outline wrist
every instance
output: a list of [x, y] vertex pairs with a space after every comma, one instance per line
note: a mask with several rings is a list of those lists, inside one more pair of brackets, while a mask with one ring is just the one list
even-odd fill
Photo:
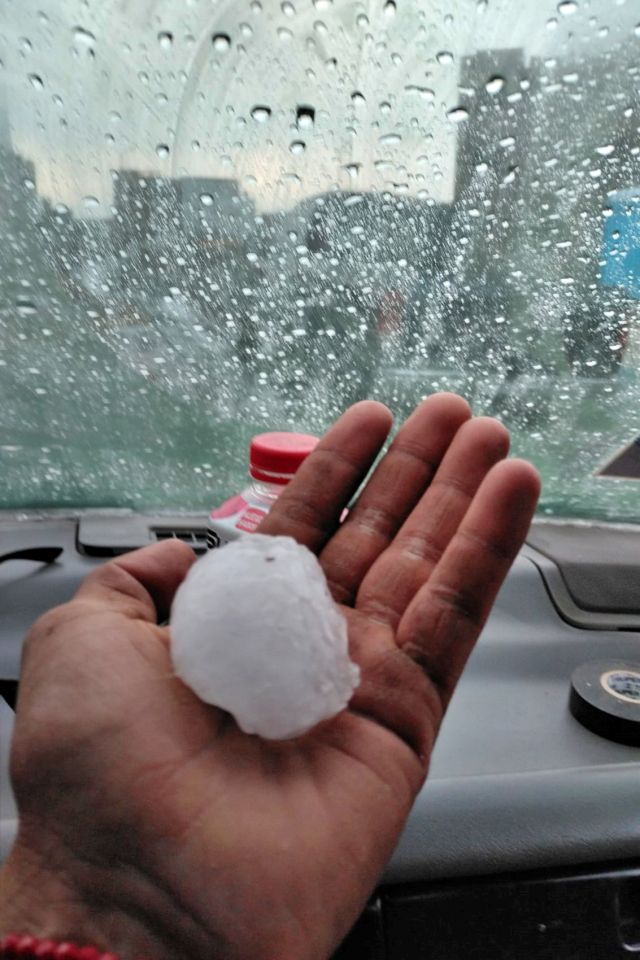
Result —
[[112, 894], [117, 894], [119, 888], [116, 878], [82, 865], [69, 863], [67, 859], [55, 855], [45, 858], [23, 842], [19, 837], [6, 863], [0, 871], [0, 939], [12, 933], [32, 936], [45, 940], [94, 946], [100, 953], [115, 954], [121, 960], [137, 960], [141, 956], [162, 960], [167, 956], [183, 957], [179, 951], [174, 952], [149, 929], [141, 918], [122, 909]]
[[34, 855], [17, 841], [7, 861], [0, 871], [0, 936], [13, 932], [21, 932], [54, 938], [65, 937], [73, 927], [81, 924], [80, 905], [69, 887], [69, 878], [62, 873], [45, 870]]
[[58, 942], [26, 935], [10, 934], [0, 939], [0, 960], [56, 960], [121, 960], [115, 954], [103, 952], [91, 946], [86, 945], [80, 946], [68, 941]]

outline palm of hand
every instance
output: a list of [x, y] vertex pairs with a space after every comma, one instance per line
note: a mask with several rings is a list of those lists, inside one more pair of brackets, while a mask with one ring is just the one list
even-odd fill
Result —
[[[492, 421], [471, 421], [464, 403], [449, 396], [429, 400], [405, 426], [341, 529], [336, 520], [364, 477], [388, 430], [388, 414], [376, 404], [360, 404], [339, 421], [278, 503], [261, 532], [290, 534], [318, 553], [334, 595], [348, 619], [351, 655], [362, 667], [363, 681], [347, 711], [294, 742], [274, 743], [243, 735], [227, 714], [201, 704], [171, 673], [167, 632], [157, 625], [192, 560], [186, 547], [165, 545], [125, 557], [91, 577], [74, 602], [41, 621], [29, 642], [20, 702], [33, 705], [22, 712], [14, 754], [14, 777], [22, 816], [21, 843], [36, 848], [43, 811], [55, 808], [59, 835], [49, 841], [99, 915], [116, 871], [139, 925], [138, 949], [160, 956], [166, 929], [173, 957], [206, 955], [228, 958], [326, 958], [347, 931], [383, 869], [423, 779], [444, 709], [500, 584], [526, 532], [537, 494], [537, 478], [528, 466], [514, 461], [492, 469], [507, 453], [506, 432]], [[140, 903], [152, 919], [156, 935], [139, 919]], [[53, 670], [57, 683], [44, 683]]]

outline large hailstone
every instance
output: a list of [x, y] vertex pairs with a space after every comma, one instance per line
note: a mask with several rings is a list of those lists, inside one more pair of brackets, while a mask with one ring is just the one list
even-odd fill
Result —
[[269, 739], [288, 739], [302, 734], [345, 708], [360, 680], [360, 670], [349, 659], [346, 621], [333, 602], [317, 557], [290, 538], [252, 534], [211, 552], [194, 564], [176, 595], [171, 613], [172, 657], [176, 675], [192, 689], [201, 700], [231, 712], [242, 731]]

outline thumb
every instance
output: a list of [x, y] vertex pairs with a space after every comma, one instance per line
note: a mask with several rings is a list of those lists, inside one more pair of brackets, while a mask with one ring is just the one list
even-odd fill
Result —
[[172, 602], [176, 592], [196, 558], [192, 550], [180, 541], [171, 540], [149, 546], [110, 561], [88, 576], [78, 590], [75, 599], [119, 612], [132, 619], [140, 619], [153, 623], [161, 622], [168, 618]]

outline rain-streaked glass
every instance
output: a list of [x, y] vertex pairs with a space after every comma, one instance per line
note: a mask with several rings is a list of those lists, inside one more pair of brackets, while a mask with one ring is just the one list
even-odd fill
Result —
[[347, 404], [369, 396], [386, 402], [400, 420], [422, 396], [444, 388], [464, 394], [477, 412], [501, 417], [512, 431], [514, 452], [531, 458], [544, 475], [543, 514], [640, 520], [640, 484], [596, 478], [599, 465], [640, 434], [640, 6], [633, 0], [190, 0], [3, 0], [0, 12], [0, 507], [106, 507], [201, 509], [215, 505], [243, 484], [248, 437], [264, 429], [299, 429], [320, 434]]

